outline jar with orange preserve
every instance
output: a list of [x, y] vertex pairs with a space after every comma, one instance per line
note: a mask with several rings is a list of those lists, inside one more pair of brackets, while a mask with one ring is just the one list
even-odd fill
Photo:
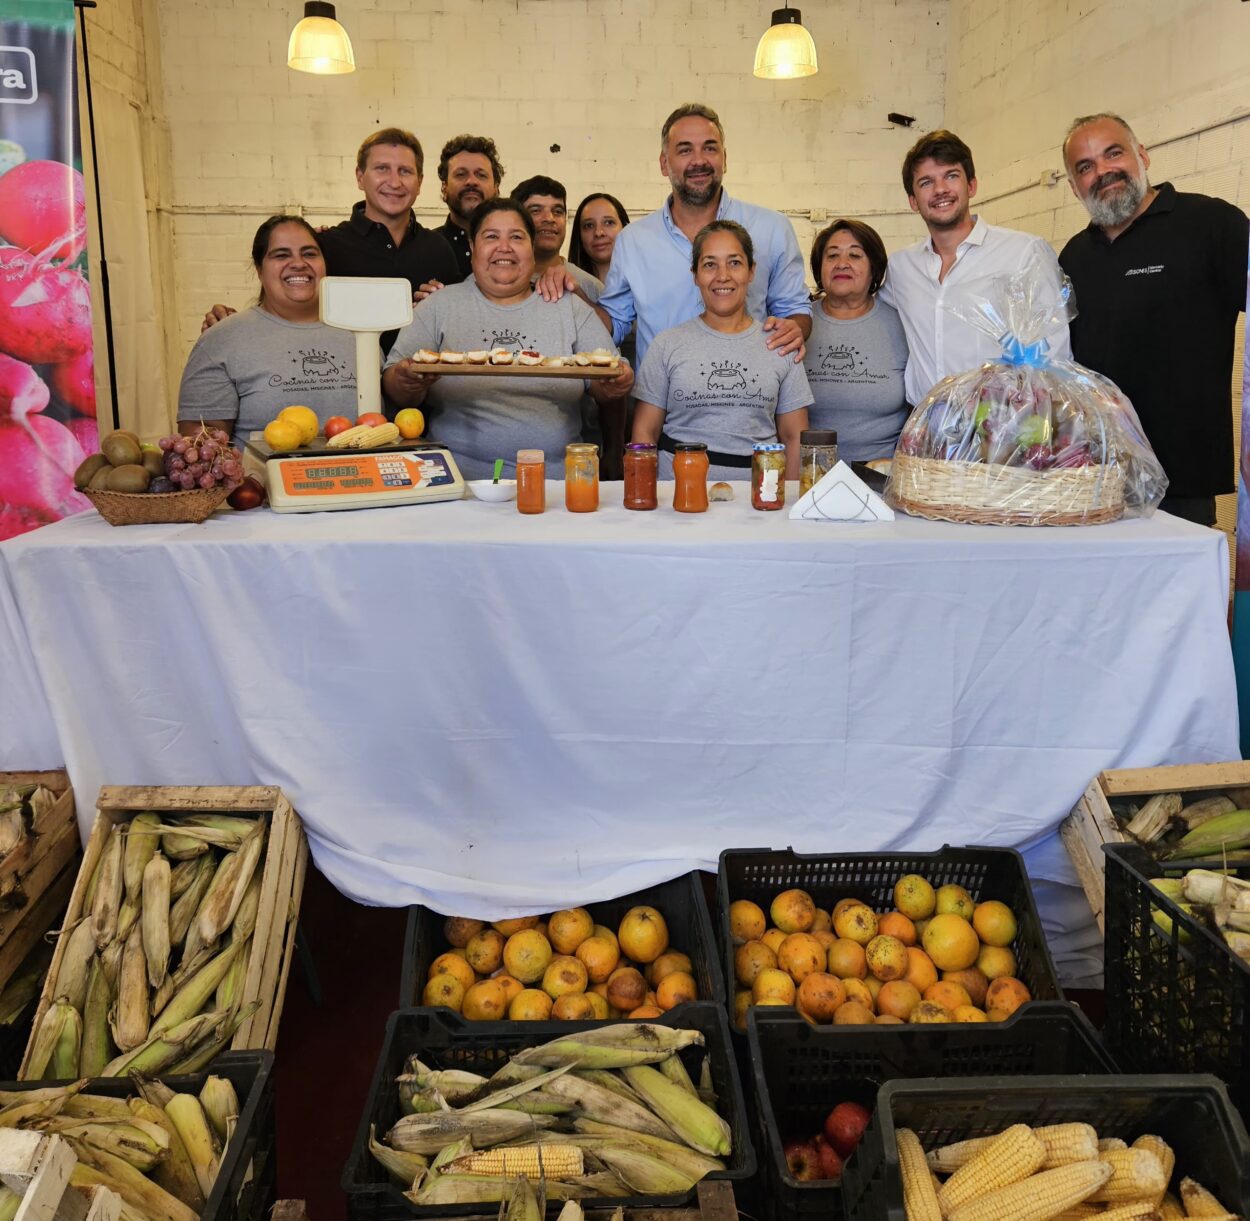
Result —
[[758, 443], [753, 448], [751, 494], [752, 507], [757, 510], [769, 511], [783, 509], [785, 501], [785, 474], [786, 454], [784, 445], [777, 443]]
[[642, 443], [632, 443], [626, 446], [624, 458], [624, 508], [632, 510], [653, 510], [657, 508], [657, 488], [658, 452], [656, 444]]
[[566, 446], [565, 469], [565, 490], [566, 510], [572, 512], [595, 512], [599, 505], [599, 471], [598, 448], [595, 444], [573, 443]]
[[545, 454], [543, 450], [536, 449], [518, 450], [516, 461], [517, 489], [516, 502], [518, 511], [523, 514], [537, 514], [545, 511]]
[[673, 455], [673, 471], [675, 483], [673, 505], [675, 511], [695, 513], [708, 511], [707, 473], [710, 467], [706, 443], [675, 443]]

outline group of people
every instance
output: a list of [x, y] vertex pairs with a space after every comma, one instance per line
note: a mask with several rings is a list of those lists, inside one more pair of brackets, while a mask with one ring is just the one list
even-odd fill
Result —
[[[306, 403], [323, 419], [350, 410], [355, 394], [352, 336], [317, 322], [317, 286], [323, 274], [406, 277], [413, 288], [414, 318], [400, 333], [384, 335], [383, 391], [389, 407], [423, 406], [432, 436], [451, 450], [467, 477], [478, 477], [521, 448], [542, 448], [555, 475], [567, 443], [590, 438], [601, 444], [605, 477], [617, 476], [626, 441], [657, 444], [664, 478], [676, 443], [703, 442], [717, 478], [747, 478], [754, 444], [780, 440], [793, 475], [804, 428], [835, 429], [847, 460], [889, 457], [909, 412], [939, 380], [1000, 356], [994, 341], [944, 307], [1039, 258], [1073, 283], [1078, 315], [1047, 337], [1052, 358], [1073, 358], [1116, 381], [1133, 402], [1171, 483], [1164, 509], [1212, 525], [1215, 496], [1233, 488], [1231, 385], [1234, 327], [1244, 303], [1250, 221], [1231, 203], [1148, 182], [1149, 155], [1123, 118], [1103, 113], [1073, 122], [1062, 145], [1069, 181], [1091, 220], [1056, 256], [1042, 238], [987, 223], [971, 211], [978, 184], [971, 149], [949, 130], [927, 133], [906, 153], [901, 174], [909, 205], [925, 224], [927, 238], [888, 257], [881, 237], [861, 219], [837, 219], [815, 236], [808, 262], [818, 291], [812, 298], [794, 229], [781, 213], [730, 197], [723, 184], [727, 161], [723, 125], [710, 107], [689, 103], [674, 110], [661, 128], [659, 165], [672, 190], [664, 206], [632, 222], [618, 199], [597, 191], [576, 207], [568, 256], [562, 255], [568, 226], [566, 188], [553, 178], [536, 175], [502, 196], [503, 167], [493, 140], [465, 134], [445, 144], [437, 168], [448, 221], [433, 231], [420, 225], [411, 209], [422, 184], [424, 157], [417, 137], [394, 127], [374, 133], [360, 147], [355, 178], [364, 196], [347, 221], [319, 233], [297, 216], [274, 216], [259, 227], [251, 252], [261, 285], [258, 303], [240, 313], [215, 305], [188, 362], [179, 398], [179, 421], [188, 428], [205, 419], [246, 437], [292, 401]], [[576, 380], [438, 377], [418, 370], [412, 358], [419, 350], [528, 350], [559, 356], [616, 346], [628, 352], [615, 379]]]

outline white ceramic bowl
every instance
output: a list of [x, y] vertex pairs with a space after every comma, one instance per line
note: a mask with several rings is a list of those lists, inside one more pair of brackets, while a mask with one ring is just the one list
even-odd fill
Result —
[[497, 485], [489, 478], [468, 481], [468, 485], [476, 499], [493, 503], [501, 503], [514, 500], [516, 493], [516, 481], [509, 479], [500, 479]]

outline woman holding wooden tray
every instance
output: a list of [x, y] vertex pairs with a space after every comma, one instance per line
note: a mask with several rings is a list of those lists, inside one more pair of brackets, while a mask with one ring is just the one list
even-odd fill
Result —
[[[549, 474], [559, 477], [567, 444], [580, 440], [582, 394], [589, 393], [599, 405], [606, 435], [621, 436], [621, 409], [633, 385], [633, 371], [623, 361], [615, 378], [603, 379], [511, 375], [512, 363], [497, 366], [500, 376], [448, 376], [423, 370], [414, 355], [440, 352], [443, 358], [502, 352], [557, 356], [613, 349], [612, 340], [589, 306], [572, 294], [550, 303], [534, 293], [530, 281], [534, 268], [534, 228], [529, 214], [516, 202], [501, 197], [478, 206], [470, 221], [473, 279], [443, 288], [422, 302], [392, 347], [382, 379], [387, 400], [398, 406], [423, 406], [432, 436], [452, 451], [465, 478], [489, 477], [499, 457], [511, 471], [518, 448], [543, 448]], [[609, 421], [615, 419], [614, 432], [608, 433]], [[459, 365], [448, 363], [449, 375]]]

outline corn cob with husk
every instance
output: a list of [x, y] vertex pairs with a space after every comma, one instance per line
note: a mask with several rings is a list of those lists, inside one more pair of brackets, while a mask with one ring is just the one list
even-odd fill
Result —
[[398, 1120], [387, 1134], [387, 1141], [396, 1149], [430, 1156], [438, 1153], [445, 1145], [468, 1136], [477, 1148], [500, 1143], [551, 1125], [554, 1121], [551, 1117], [526, 1115], [518, 1112], [499, 1109], [478, 1111], [462, 1116], [455, 1112], [446, 1112], [405, 1116]]
[[211, 1194], [219, 1163], [213, 1137], [207, 1117], [198, 1098], [190, 1094], [181, 1093], [175, 1095], [163, 1109], [178, 1133], [188, 1154], [200, 1188], [206, 1198]]
[[162, 1106], [144, 1097], [135, 1096], [127, 1100], [129, 1108], [136, 1117], [160, 1126], [164, 1130], [169, 1141], [168, 1155], [154, 1168], [153, 1179], [158, 1185], [190, 1207], [199, 1211], [203, 1209], [206, 1200], [188, 1152], [176, 1128]]
[[580, 1067], [605, 1069], [655, 1063], [686, 1047], [704, 1043], [701, 1032], [656, 1025], [652, 1023], [635, 1022], [582, 1031], [521, 1052], [512, 1058], [514, 1063], [555, 1067], [568, 1062]]
[[123, 861], [123, 832], [121, 824], [117, 824], [111, 830], [103, 851], [96, 880], [94, 898], [91, 917], [97, 948], [103, 950], [115, 937], [124, 884]]
[[1148, 844], [1160, 839], [1167, 829], [1172, 818], [1180, 813], [1183, 807], [1183, 800], [1179, 794], [1173, 793], [1152, 796], [1125, 827], [1126, 832], [1141, 843]]
[[1191, 830], [1219, 815], [1236, 810], [1238, 805], [1227, 795], [1218, 795], [1194, 802], [1183, 807], [1176, 816], [1178, 821]]
[[30, 1080], [71, 1078], [75, 1076], [82, 1035], [81, 1018], [76, 1008], [67, 1001], [58, 999], [47, 1008], [33, 1034], [26, 1075]]
[[727, 1155], [732, 1151], [732, 1136], [728, 1123], [714, 1110], [654, 1069], [646, 1066], [632, 1066], [622, 1070], [627, 1081], [652, 1109], [682, 1141], [699, 1151], [712, 1156]]
[[1203, 857], [1217, 858], [1223, 853], [1250, 847], [1250, 810], [1240, 809], [1223, 813], [1204, 822], [1189, 832], [1163, 856], [1168, 860], [1179, 860]]
[[234, 1085], [227, 1077], [209, 1076], [201, 1088], [199, 1100], [217, 1138], [223, 1145], [227, 1145], [239, 1116], [239, 1102]]
[[152, 855], [145, 867], [142, 879], [142, 941], [145, 957], [148, 982], [152, 989], [159, 988], [167, 975], [170, 955], [169, 919], [170, 907], [170, 868], [167, 858], [158, 852]]
[[68, 933], [62, 932], [65, 942], [54, 990], [55, 995], [66, 1000], [80, 1010], [84, 1006], [91, 964], [97, 954], [93, 924], [90, 919], [82, 919]]

